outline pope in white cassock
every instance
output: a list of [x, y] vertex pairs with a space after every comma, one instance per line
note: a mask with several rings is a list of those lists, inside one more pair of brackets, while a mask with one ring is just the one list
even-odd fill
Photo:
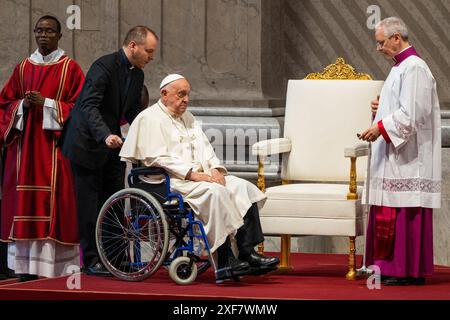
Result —
[[408, 31], [403, 21], [398, 18], [393, 17], [382, 20], [376, 27], [377, 51], [394, 60], [394, 65], [385, 82], [378, 101], [372, 101], [372, 111], [376, 113], [373, 126], [361, 134], [361, 139], [372, 142], [371, 171], [369, 197], [370, 209], [366, 248], [367, 264], [380, 267], [383, 284], [391, 285], [425, 284], [425, 277], [432, 275], [433, 269], [433, 245], [432, 220], [433, 208], [440, 208], [441, 180], [441, 137], [440, 110], [436, 88], [436, 82], [428, 66], [408, 41]]
[[[182, 75], [172, 74], [162, 80], [160, 87], [161, 100], [139, 114], [130, 127], [127, 138], [120, 152], [121, 160], [136, 163], [142, 166], [152, 166], [164, 168], [169, 174], [171, 179], [171, 190], [181, 194], [203, 224], [212, 253], [217, 251], [218, 265], [216, 272], [216, 280], [220, 281], [242, 275], [250, 274], [259, 275], [275, 269], [280, 259], [273, 257], [266, 257], [255, 252], [254, 247], [264, 240], [260, 224], [258, 207], [264, 204], [265, 196], [256, 186], [245, 180], [227, 174], [227, 170], [221, 164], [199, 123], [187, 109], [191, 87], [188, 81]], [[238, 260], [235, 258], [230, 246], [230, 236], [234, 236], [239, 252]]]

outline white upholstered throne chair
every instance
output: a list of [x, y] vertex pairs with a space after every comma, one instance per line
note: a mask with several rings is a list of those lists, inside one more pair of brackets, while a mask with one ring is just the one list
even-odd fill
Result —
[[[374, 100], [381, 91], [383, 81], [373, 81], [369, 75], [358, 73], [340, 57], [335, 64], [331, 64], [321, 73], [310, 74], [303, 80], [289, 80], [287, 91], [284, 130], [283, 138], [261, 141], [253, 145], [252, 150], [253, 154], [258, 156], [259, 165], [258, 174], [258, 187], [265, 192], [267, 199], [260, 215], [264, 235], [281, 235], [281, 258], [280, 269], [290, 269], [290, 244], [291, 236], [308, 235], [336, 236], [349, 236], [349, 268], [346, 278], [351, 280], [356, 278], [355, 254], [355, 237], [363, 233], [362, 207], [361, 203], [362, 185], [366, 175], [368, 150], [368, 145], [357, 139], [357, 134], [368, 128], [371, 123], [370, 101]], [[264, 163], [266, 157], [282, 154], [281, 178], [283, 184], [265, 189], [264, 176]], [[361, 157], [357, 167], [356, 159]]]

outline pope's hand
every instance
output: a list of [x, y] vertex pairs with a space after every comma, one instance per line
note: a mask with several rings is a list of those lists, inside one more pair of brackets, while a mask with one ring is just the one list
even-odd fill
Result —
[[[223, 175], [217, 170], [213, 168], [212, 175], [211, 175], [204, 173], [195, 172], [191, 171], [187, 174], [186, 179], [191, 181], [198, 182], [204, 182], [217, 183], [222, 185], [225, 186], [225, 179]], [[213, 171], [218, 171], [216, 172]]]
[[201, 181], [207, 182], [211, 182], [211, 176], [207, 174], [203, 173], [193, 172], [191, 169], [186, 176], [186, 178], [184, 179], [196, 182], [203, 182]]
[[212, 182], [220, 184], [224, 186], [226, 184], [224, 175], [218, 170], [216, 169], [212, 169], [211, 174], [211, 178]]

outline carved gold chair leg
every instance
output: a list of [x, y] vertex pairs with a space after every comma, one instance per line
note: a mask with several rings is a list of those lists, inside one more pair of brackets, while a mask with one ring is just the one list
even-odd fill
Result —
[[289, 272], [293, 270], [293, 268], [290, 263], [290, 254], [291, 240], [291, 236], [289, 235], [281, 235], [281, 252], [280, 263], [276, 272], [279, 273], [284, 273]]
[[357, 276], [356, 269], [356, 257], [355, 238], [357, 237], [351, 236], [353, 237], [349, 237], [349, 259], [348, 272], [346, 276], [347, 281], [348, 280], [356, 280]]
[[257, 250], [259, 254], [263, 254], [264, 252], [264, 241], [262, 242], [258, 245]]

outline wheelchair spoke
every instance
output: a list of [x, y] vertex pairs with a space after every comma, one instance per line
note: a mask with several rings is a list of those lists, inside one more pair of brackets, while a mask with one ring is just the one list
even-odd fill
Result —
[[145, 192], [138, 189], [123, 189], [110, 197], [101, 210], [97, 224], [96, 239], [100, 256], [105, 265], [114, 275], [122, 279], [135, 281], [146, 278], [155, 272], [162, 263], [167, 251], [168, 241], [168, 228], [164, 213], [158, 201]]
[[123, 230], [121, 231], [125, 231], [125, 229], [123, 225], [115, 220], [114, 220], [109, 217], [105, 216], [104, 219], [104, 221], [110, 221], [108, 222], [104, 222], [108, 227], [113, 228], [119, 228]]
[[118, 217], [116, 212], [115, 211], [113, 206], [112, 209], [113, 213], [109, 213], [112, 215], [113, 215], [114, 220], [110, 219], [112, 218], [106, 217], [104, 218], [108, 218], [111, 222], [115, 222], [113, 221], [115, 220], [117, 226], [121, 227], [123, 232], [125, 230], [122, 223], [120, 221]]
[[114, 215], [115, 220], [122, 226], [124, 226], [123, 225], [120, 220], [120, 218], [124, 219], [126, 218], [125, 211], [123, 208], [123, 206], [120, 206], [120, 203], [118, 203], [119, 209], [118, 207], [119, 214], [117, 214], [115, 209], [116, 208], [112, 207]]
[[[124, 245], [122, 249], [113, 257], [111, 259], [112, 265], [117, 267], [117, 268], [121, 269], [122, 266], [122, 262], [125, 262], [129, 260], [127, 259], [125, 259], [125, 255], [128, 253], [127, 248], [128, 250], [127, 246]], [[120, 259], [119, 262], [121, 263], [117, 264], [119, 258]]]
[[105, 246], [105, 245], [102, 247], [106, 250], [108, 250], [116, 246], [116, 244], [124, 241], [125, 239], [122, 237], [115, 237], [105, 236], [103, 237], [107, 239], [105, 239], [104, 244], [107, 244], [107, 243], [109, 244]]

